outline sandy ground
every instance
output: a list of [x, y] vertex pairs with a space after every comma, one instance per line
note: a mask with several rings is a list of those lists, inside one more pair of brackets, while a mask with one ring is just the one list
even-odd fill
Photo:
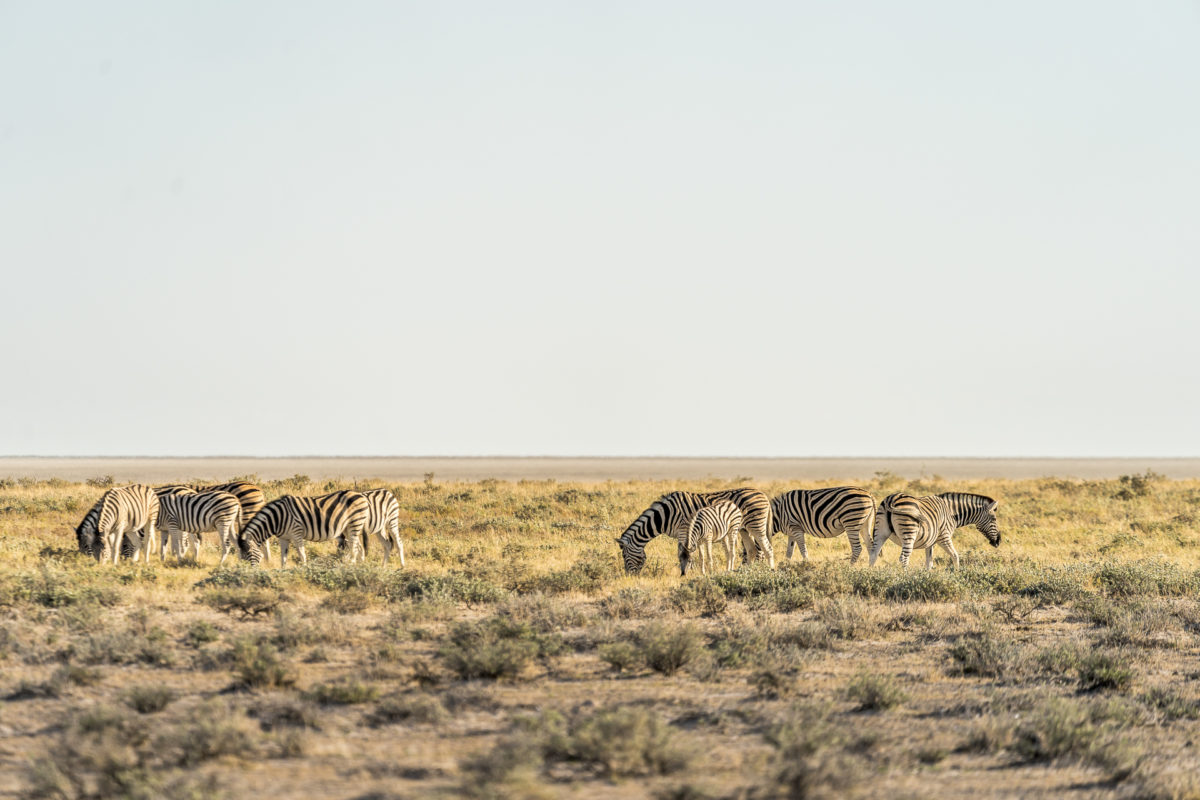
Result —
[[374, 478], [396, 482], [420, 482], [430, 472], [437, 481], [548, 479], [577, 482], [598, 482], [609, 480], [701, 479], [706, 478], [782, 480], [866, 479], [883, 470], [908, 478], [937, 475], [950, 480], [994, 478], [1023, 479], [1051, 476], [1102, 479], [1152, 470], [1175, 479], [1200, 478], [1200, 459], [1002, 459], [924, 458], [865, 459], [854, 458], [780, 459], [742, 458], [541, 458], [484, 457], [474, 458], [417, 457], [157, 458], [0, 457], [0, 477], [58, 478], [75, 481], [111, 474], [118, 482], [160, 482], [195, 479], [219, 479], [252, 474], [268, 480], [303, 474], [315, 479], [347, 477]]

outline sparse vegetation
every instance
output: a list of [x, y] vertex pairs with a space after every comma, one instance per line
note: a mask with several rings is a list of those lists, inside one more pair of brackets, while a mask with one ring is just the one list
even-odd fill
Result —
[[[1200, 630], [1200, 574], [1194, 561], [1200, 484], [1144, 476], [1124, 481], [920, 482], [926, 491], [960, 489], [1002, 497], [1003, 546], [996, 552], [968, 529], [956, 536], [963, 566], [899, 569], [890, 543], [880, 564], [848, 566], [843, 549], [813, 541], [809, 563], [757, 564], [679, 580], [672, 541], [652, 541], [643, 574], [625, 577], [611, 539], [650, 500], [678, 484], [434, 483], [394, 487], [405, 514], [407, 565], [344, 564], [330, 546], [311, 545], [307, 564], [217, 567], [210, 547], [198, 563], [100, 566], [75, 551], [71, 530], [104, 486], [12, 480], [0, 488], [0, 640], [0, 722], [14, 757], [30, 765], [9, 793], [38, 797], [214, 797], [244, 794], [239, 774], [248, 762], [282, 796], [309, 791], [275, 761], [316, 757], [310, 766], [354, 776], [356, 796], [390, 797], [399, 778], [413, 794], [553, 798], [566, 783], [611, 782], [661, 798], [903, 796], [917, 778], [936, 798], [940, 781], [920, 774], [952, 769], [959, 788], [975, 780], [1002, 794], [1034, 770], [1083, 769], [1096, 796], [1189, 797], [1200, 762], [1187, 748], [1200, 707], [1191, 685]], [[345, 484], [296, 478], [262, 484], [267, 493], [333, 491]], [[373, 735], [405, 742], [379, 758]], [[883, 475], [870, 490], [907, 488], [903, 479]]]

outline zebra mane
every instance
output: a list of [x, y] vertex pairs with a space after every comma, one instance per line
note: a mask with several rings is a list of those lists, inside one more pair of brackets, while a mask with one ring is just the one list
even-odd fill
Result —
[[983, 504], [993, 504], [997, 502], [994, 498], [976, 493], [960, 492], [945, 492], [938, 495], [944, 498], [949, 499], [953, 498], [962, 501], [977, 501]]

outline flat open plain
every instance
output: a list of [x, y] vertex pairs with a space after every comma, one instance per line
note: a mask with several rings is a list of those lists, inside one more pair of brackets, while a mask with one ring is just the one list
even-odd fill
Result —
[[[744, 800], [775, 798], [1200, 798], [1200, 524], [1200, 480], [1161, 477], [1194, 468], [1177, 462], [1023, 462], [1034, 475], [1072, 470], [1087, 478], [985, 476], [1004, 462], [899, 461], [483, 460], [9, 460], [0, 475], [0, 798], [338, 798], [368, 800], [429, 797]], [[652, 540], [642, 574], [624, 575], [614, 539], [652, 500], [673, 489], [715, 490], [747, 481], [773, 496], [803, 480], [830, 486], [842, 470], [879, 500], [891, 492], [975, 491], [999, 498], [1002, 544], [994, 550], [970, 527], [955, 534], [963, 566], [952, 571], [940, 552], [932, 570], [899, 568], [890, 542], [875, 566], [847, 564], [847, 539], [808, 539], [811, 563], [787, 562], [783, 537], [775, 536], [778, 569], [757, 565], [680, 579], [673, 540]], [[209, 534], [199, 560], [101, 566], [77, 551], [72, 529], [103, 492], [105, 481], [228, 478], [257, 473], [267, 498], [384, 484], [398, 497], [407, 563], [383, 565], [375, 542], [365, 564], [344, 565], [329, 543], [310, 543], [305, 564], [219, 565]], [[396, 468], [404, 479], [363, 480]], [[45, 473], [47, 462], [78, 473]]]
[[144, 481], [154, 483], [195, 479], [222, 480], [238, 475], [256, 475], [267, 481], [301, 474], [315, 479], [372, 478], [394, 482], [419, 482], [430, 472], [440, 481], [519, 480], [555, 480], [571, 482], [601, 482], [609, 480], [684, 480], [749, 478], [755, 480], [863, 480], [885, 471], [910, 480], [938, 476], [950, 480], [1000, 478], [1017, 480], [1052, 476], [1085, 479], [1113, 479], [1123, 475], [1152, 471], [1174, 479], [1200, 478], [1200, 458], [1108, 458], [1086, 459], [1025, 458], [725, 458], [577, 457], [180, 457], [0, 457], [0, 477], [25, 477], [79, 481], [110, 474], [118, 482]]

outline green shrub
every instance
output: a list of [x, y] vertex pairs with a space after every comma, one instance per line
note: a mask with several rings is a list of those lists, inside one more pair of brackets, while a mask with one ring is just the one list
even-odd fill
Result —
[[438, 654], [446, 666], [460, 678], [466, 680], [478, 678], [496, 679], [517, 677], [530, 662], [542, 652], [539, 638], [528, 629], [524, 631], [505, 625], [501, 620], [493, 619], [475, 623], [461, 623], [453, 628], [448, 641], [439, 649]]
[[154, 747], [167, 762], [186, 769], [207, 761], [226, 756], [245, 758], [254, 756], [258, 751], [256, 738], [252, 734], [245, 716], [214, 698], [205, 702], [190, 711], [184, 722], [160, 733], [154, 740]]
[[1114, 651], [1093, 651], [1083, 657], [1078, 668], [1080, 690], [1091, 691], [1102, 689], [1114, 689], [1120, 691], [1128, 687], [1134, 676], [1134, 672], [1131, 662], [1126, 656]]
[[392, 695], [382, 698], [366, 719], [367, 724], [376, 727], [404, 722], [410, 722], [431, 724], [444, 722], [449, 715], [443, 703], [435, 696], [420, 693]]
[[661, 606], [653, 594], [644, 589], [636, 587], [628, 587], [619, 590], [615, 593], [601, 600], [599, 606], [602, 615], [612, 619], [633, 619], [656, 615], [660, 610]]
[[352, 614], [361, 613], [371, 607], [373, 600], [372, 596], [362, 590], [353, 589], [334, 592], [325, 599], [322, 606], [340, 614]]
[[552, 751], [552, 755], [593, 766], [608, 777], [643, 775], [665, 775], [684, 769], [691, 760], [690, 750], [681, 746], [671, 728], [649, 709], [627, 706], [614, 709], [604, 709], [578, 719], [571, 724], [566, 746]]
[[256, 568], [241, 562], [236, 562], [231, 566], [222, 566], [213, 571], [209, 576], [197, 582], [194, 587], [200, 589], [221, 588], [252, 588], [275, 589], [280, 588], [280, 580], [279, 573]]
[[257, 587], [229, 587], [227, 588], [210, 588], [201, 595], [198, 601], [218, 611], [229, 614], [237, 613], [244, 619], [275, 612], [286, 599], [279, 590]]
[[670, 604], [683, 613], [697, 613], [706, 617], [716, 616], [724, 612], [727, 606], [727, 602], [724, 592], [709, 578], [697, 578], [680, 584], [671, 590], [668, 597]]
[[1042, 707], [1025, 715], [1023, 721], [1014, 732], [1009, 748], [1018, 756], [1031, 762], [1048, 761], [1067, 756], [1084, 758], [1097, 741], [1098, 732], [1085, 705], [1080, 702], [1051, 697]]
[[1187, 719], [1191, 720], [1200, 719], [1200, 702], [1184, 697], [1171, 688], [1163, 687], [1154, 687], [1141, 695], [1140, 699], [1148, 707], [1161, 714], [1168, 720]]
[[173, 691], [166, 687], [153, 685], [133, 687], [125, 692], [123, 698], [126, 705], [141, 714], [155, 713], [162, 710], [176, 698]]
[[598, 649], [598, 657], [618, 672], [623, 672], [638, 664], [643, 663], [641, 652], [633, 643], [626, 641], [619, 641], [600, 645]]
[[885, 598], [894, 602], [946, 602], [958, 599], [964, 594], [962, 585], [949, 572], [938, 570], [919, 570], [915, 569], [906, 571], [888, 585], [884, 593]]
[[1148, 559], [1139, 561], [1105, 562], [1096, 569], [1093, 579], [1097, 586], [1109, 596], [1121, 598], [1127, 597], [1142, 598], [1160, 596], [1173, 596], [1194, 595], [1200, 588], [1195, 572], [1186, 572], [1175, 564], [1160, 560]]
[[1001, 638], [992, 631], [984, 630], [979, 632], [965, 635], [951, 646], [949, 654], [954, 663], [956, 671], [963, 675], [977, 675], [995, 678], [1005, 678], [1011, 671], [1018, 657], [1017, 647], [1011, 639]]
[[258, 721], [260, 727], [263, 731], [270, 732], [285, 728], [300, 728], [320, 730], [319, 716], [314, 706], [305, 701], [289, 697], [282, 698], [269, 698], [261, 701], [248, 712]]
[[702, 638], [698, 630], [691, 624], [682, 625], [664, 622], [656, 622], [645, 625], [636, 633], [636, 641], [647, 667], [664, 675], [672, 675], [694, 658], [698, 656], [702, 649]]
[[900, 705], [908, 700], [908, 695], [891, 676], [863, 671], [852, 678], [846, 689], [846, 696], [849, 701], [858, 703], [858, 711], [888, 710]]
[[303, 693], [304, 699], [323, 705], [347, 705], [373, 702], [380, 696], [378, 687], [351, 679], [333, 683], [320, 683], [315, 685], [309, 690]]
[[229, 655], [235, 679], [235, 686], [242, 688], [285, 688], [295, 684], [296, 676], [290, 664], [280, 656], [277, 650], [270, 642], [260, 638], [243, 637], [235, 641]]
[[205, 644], [216, 641], [220, 638], [221, 630], [211, 623], [205, 620], [198, 620], [190, 624], [184, 636], [184, 642], [188, 645], [195, 648], [201, 647]]
[[606, 582], [618, 579], [623, 575], [621, 568], [614, 559], [596, 557], [578, 561], [568, 569], [547, 574], [534, 579], [530, 583], [529, 590], [553, 594], [576, 592], [587, 594], [594, 594], [601, 590]]

